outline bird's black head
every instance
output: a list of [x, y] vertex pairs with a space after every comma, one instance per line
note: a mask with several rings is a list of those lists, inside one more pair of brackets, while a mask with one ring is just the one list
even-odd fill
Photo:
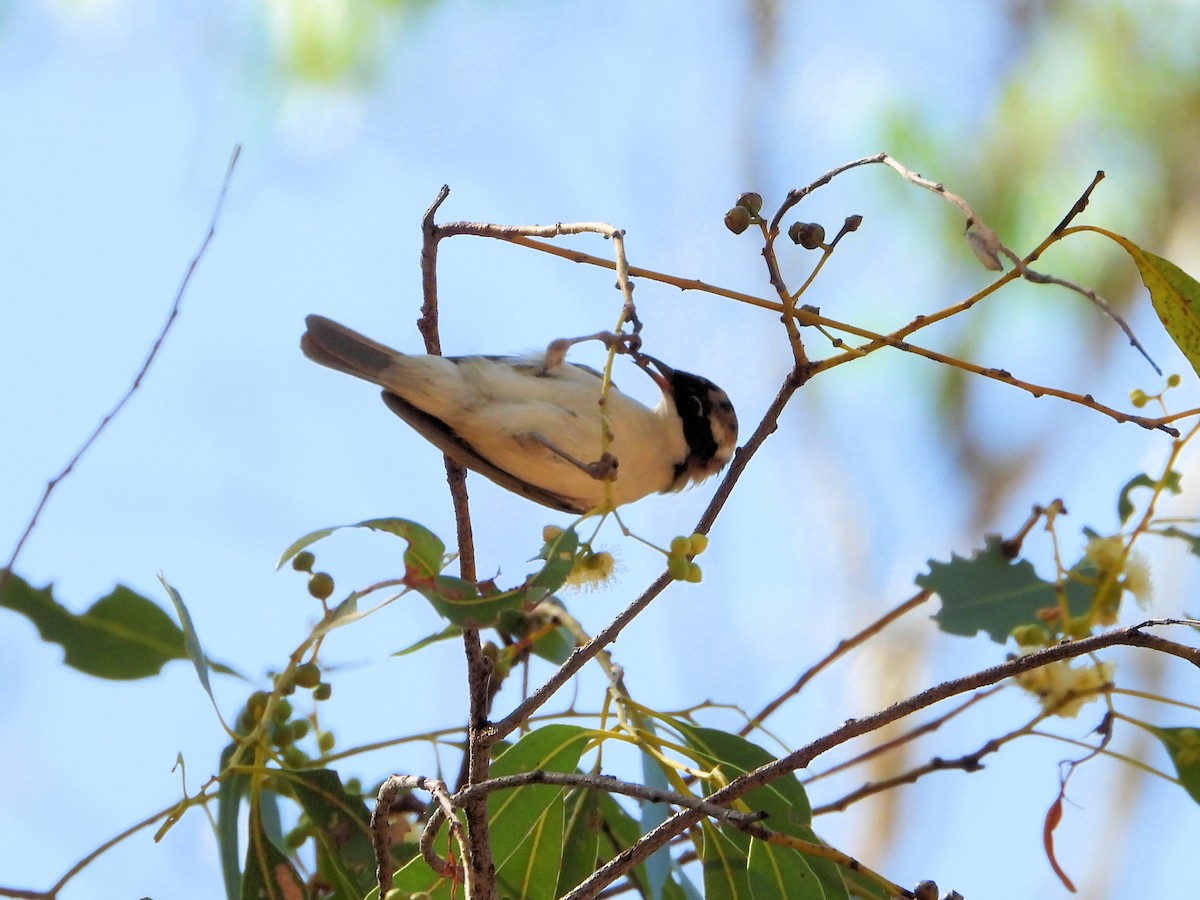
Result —
[[738, 428], [736, 414], [727, 394], [707, 378], [676, 370], [663, 372], [670, 386], [672, 399], [682, 424], [683, 433], [688, 449], [688, 456], [676, 466], [676, 477], [672, 488], [679, 489], [692, 481], [701, 481], [721, 470], [730, 460], [736, 447]]

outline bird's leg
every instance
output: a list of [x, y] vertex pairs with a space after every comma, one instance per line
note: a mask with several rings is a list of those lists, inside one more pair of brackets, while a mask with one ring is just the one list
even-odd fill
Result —
[[604, 331], [576, 338], [561, 338], [551, 342], [547, 348], [545, 360], [545, 370], [549, 371], [563, 364], [567, 353], [572, 346], [585, 342], [595, 340], [602, 342], [610, 350], [616, 348], [617, 353], [636, 354], [641, 345], [640, 335], [616, 333]]
[[616, 457], [607, 452], [602, 455], [599, 460], [589, 463], [585, 463], [557, 446], [545, 436], [537, 432], [533, 432], [528, 435], [529, 439], [539, 444], [596, 480], [616, 477], [618, 463]]

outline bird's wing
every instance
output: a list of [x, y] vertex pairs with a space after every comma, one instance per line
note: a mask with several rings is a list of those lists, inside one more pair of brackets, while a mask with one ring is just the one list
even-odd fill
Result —
[[465, 441], [441, 420], [419, 409], [393, 393], [384, 390], [382, 397], [388, 407], [422, 436], [457, 463], [530, 500], [564, 512], [581, 513], [588, 511], [570, 498], [545, 490], [522, 480], [496, 466], [480, 454], [472, 445]]

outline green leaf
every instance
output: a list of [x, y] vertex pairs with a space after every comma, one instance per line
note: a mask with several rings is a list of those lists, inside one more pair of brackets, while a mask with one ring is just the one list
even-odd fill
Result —
[[1159, 533], [1163, 536], [1179, 539], [1184, 541], [1189, 545], [1188, 550], [1194, 555], [1200, 556], [1200, 535], [1191, 534], [1174, 526], [1168, 526]]
[[351, 525], [326, 528], [309, 533], [295, 542], [284, 551], [277, 565], [278, 570], [299, 552], [339, 530], [350, 528], [363, 528], [396, 535], [410, 544], [404, 555], [405, 564], [430, 578], [440, 572], [444, 564], [445, 545], [437, 536], [420, 524], [400, 518], [380, 518], [361, 522]]
[[[510, 790], [493, 792], [488, 800], [490, 830], [499, 885], [523, 900], [554, 900], [561, 866], [565, 810], [564, 789], [549, 785], [530, 785]], [[580, 757], [591, 738], [591, 731], [577, 726], [558, 724], [543, 727], [527, 734], [501, 754], [491, 766], [491, 778], [538, 770], [563, 773], [576, 771]]]
[[[563, 788], [549, 785], [530, 785], [510, 790], [492, 792], [488, 799], [488, 814], [493, 853], [501, 896], [519, 897], [523, 900], [554, 900], [562, 862], [565, 802]], [[503, 751], [491, 766], [490, 777], [497, 777], [531, 771], [573, 772], [592, 734], [586, 729], [568, 725], [549, 725], [529, 733]], [[413, 859], [396, 873], [394, 885], [403, 897], [420, 896], [421, 900], [451, 900], [454, 887], [450, 878], [442, 878], [430, 870], [423, 858]], [[439, 852], [445, 855], [445, 832], [444, 828], [438, 839]], [[462, 896], [460, 884], [456, 896]]]
[[[843, 899], [848, 897], [840, 868], [830, 860], [806, 856], [793, 848], [776, 845], [765, 845], [731, 829], [709, 825], [705, 828], [705, 855], [706, 900], [712, 896], [710, 889], [721, 891], [717, 896], [765, 898], [769, 897]], [[717, 777], [704, 780], [706, 789], [710, 793], [737, 777], [773, 761], [774, 757], [761, 747], [736, 734], [675, 723], [682, 737], [695, 754], [700, 767], [716, 771]], [[822, 843], [811, 827], [811, 808], [804, 788], [794, 774], [789, 773], [747, 793], [741, 799], [747, 808], [767, 813], [766, 825], [776, 831], [815, 844]], [[789, 880], [786, 894], [775, 894], [777, 873], [787, 873]]]
[[544, 543], [538, 557], [547, 563], [536, 573], [527, 578], [529, 599], [534, 602], [538, 602], [561, 588], [572, 571], [579, 542], [577, 533], [572, 529], [567, 529], [557, 533]]
[[759, 900], [823, 900], [828, 896], [805, 857], [791, 848], [774, 845], [758, 839], [750, 843], [747, 871], [751, 896]]
[[[523, 609], [504, 610], [500, 615], [497, 627], [505, 637], [506, 641], [519, 642], [540, 629], [552, 619], [553, 612], [550, 607], [557, 609], [563, 608], [554, 597], [543, 601], [537, 615], [530, 615]], [[560, 626], [544, 633], [533, 642], [529, 649], [536, 655], [556, 664], [561, 664], [567, 659], [576, 646], [575, 638], [566, 628]]]
[[1149, 291], [1152, 304], [1167, 333], [1200, 375], [1200, 283], [1173, 263], [1141, 248], [1122, 236], [1099, 228], [1090, 228], [1113, 239], [1126, 250], [1136, 264], [1143, 282]]
[[326, 882], [333, 886], [342, 900], [362, 897], [376, 882], [375, 861], [370, 832], [370, 814], [362, 798], [350, 796], [345, 790], [338, 774], [329, 768], [281, 772], [314, 829], [318, 847], [318, 870]]
[[[774, 757], [761, 747], [738, 735], [714, 729], [675, 723], [686, 743], [695, 753], [701, 768], [716, 768], [722, 778], [728, 781], [773, 761]], [[788, 774], [743, 796], [742, 801], [752, 810], [767, 811], [773, 829], [797, 836], [804, 836], [797, 831], [806, 831], [811, 826], [811, 809], [805, 790], [794, 774]], [[712, 791], [724, 786], [709, 778], [705, 783]]]
[[705, 900], [752, 900], [748, 872], [749, 836], [713, 825], [711, 821], [705, 821], [702, 828], [703, 836], [701, 856], [704, 879]]
[[1181, 784], [1195, 802], [1200, 803], [1200, 728], [1189, 727], [1161, 728], [1147, 726], [1150, 731], [1160, 740], [1170, 756]]
[[451, 639], [460, 636], [464, 632], [459, 625], [448, 625], [441, 631], [423, 638], [392, 654], [397, 657], [413, 653], [425, 647], [441, 641]]
[[464, 627], [469, 626], [486, 627], [495, 623], [503, 611], [520, 604], [522, 598], [512, 591], [498, 591], [493, 589], [483, 595], [473, 583], [456, 577], [437, 575], [429, 578], [419, 578], [407, 581], [408, 585], [422, 595], [438, 613], [455, 625]]
[[[1117, 512], [1121, 523], [1125, 523], [1134, 511], [1134, 505], [1129, 496], [1132, 490], [1139, 487], [1153, 489], [1157, 486], [1157, 481], [1146, 474], [1141, 474], [1130, 479], [1122, 489], [1118, 498]], [[1164, 479], [1163, 488], [1173, 494], [1178, 495], [1181, 491], [1181, 477], [1179, 473], [1174, 471], [1169, 471]]]
[[[596, 796], [597, 807], [603, 824], [600, 836], [600, 853], [597, 863], [602, 864], [607, 863], [621, 851], [635, 843], [641, 835], [637, 821], [607, 792], [593, 792]], [[631, 874], [632, 880], [641, 896], [650, 896], [649, 884], [644, 863], [635, 868]], [[667, 885], [664, 891], [664, 898], [678, 895], [678, 889], [672, 884]]]
[[[919, 586], [936, 592], [942, 601], [941, 609], [934, 617], [941, 629], [951, 634], [971, 636], [982, 630], [994, 641], [1003, 645], [1014, 627], [1037, 621], [1037, 611], [1057, 605], [1056, 585], [1040, 578], [1027, 560], [1011, 561], [1003, 551], [1001, 538], [995, 535], [987, 535], [985, 550], [976, 550], [968, 560], [953, 554], [948, 564], [930, 560], [930, 573], [916, 577]], [[1091, 587], [1075, 579], [1069, 579], [1065, 586], [1069, 610], [1076, 615], [1086, 611], [1093, 592]], [[1086, 574], [1081, 568], [1076, 574]]]
[[240, 897], [244, 900], [307, 900], [309, 895], [302, 880], [289, 858], [271, 841], [263, 823], [263, 818], [258, 804], [252, 794], [249, 821], [249, 832]]
[[159, 580], [168, 593], [182, 627], [187, 655], [193, 664], [203, 688], [215, 706], [216, 702], [208, 676], [209, 666], [208, 660], [204, 653], [189, 612], [179, 593], [160, 575]]
[[[45, 641], [59, 644], [64, 648], [66, 664], [92, 676], [116, 680], [129, 680], [154, 676], [168, 660], [188, 658], [184, 633], [158, 605], [120, 584], [80, 615], [73, 614], [54, 599], [51, 586], [37, 590], [15, 573], [9, 573], [0, 596], [0, 606], [11, 609], [29, 619]], [[217, 665], [219, 671], [230, 672], [227, 667]]]
[[[651, 896], [657, 898], [661, 896], [663, 887], [667, 882], [671, 867], [671, 854], [669, 845], [664, 845], [647, 858], [644, 863], [647, 877], [651, 890]], [[647, 787], [666, 791], [672, 788], [665, 771], [655, 758], [648, 753], [642, 752], [643, 782]], [[672, 811], [669, 804], [642, 802], [639, 827], [643, 834], [649, 833], [665, 821]], [[648, 720], [642, 725], [648, 738], [657, 734], [653, 722]]]
[[217, 794], [216, 832], [219, 856], [227, 900], [237, 900], [241, 892], [241, 872], [238, 855], [239, 839], [238, 823], [241, 801], [247, 794], [251, 780], [248, 774], [226, 772], [229, 761], [236, 749], [235, 744], [230, 744], [222, 751], [219, 769], [223, 774]]
[[1134, 488], [1140, 487], [1153, 488], [1155, 483], [1149, 476], [1143, 473], [1129, 480], [1122, 489], [1118, 498], [1117, 510], [1120, 523], [1125, 523], [1134, 511], [1134, 505], [1128, 496]]
[[562, 896], [579, 884], [594, 872], [599, 862], [602, 819], [599, 809], [599, 792], [589, 789], [578, 789], [569, 794], [566, 801], [566, 821], [563, 844], [562, 862], [557, 881], [556, 896]]
[[[393, 900], [394, 895], [406, 899], [412, 897], [422, 900], [453, 900], [462, 896], [462, 885], [457, 885], [449, 878], [443, 878], [432, 871], [422, 856], [417, 855], [395, 873], [393, 881], [393, 893], [389, 893], [388, 900]], [[444, 825], [437, 842], [441, 855], [445, 857], [445, 846], [446, 830]], [[367, 895], [367, 900], [378, 900], [378, 886]]]

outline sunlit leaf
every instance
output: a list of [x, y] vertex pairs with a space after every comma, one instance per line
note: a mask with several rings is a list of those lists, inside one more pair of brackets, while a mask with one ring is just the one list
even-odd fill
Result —
[[[488, 798], [489, 818], [498, 882], [515, 896], [528, 900], [554, 900], [561, 864], [565, 810], [564, 789], [549, 785], [531, 785], [509, 790], [493, 792]], [[543, 727], [527, 734], [501, 754], [491, 766], [491, 776], [496, 777], [538, 770], [564, 773], [575, 771], [582, 753], [591, 738], [590, 731], [576, 726], [557, 724]]]
[[[776, 845], [755, 848], [754, 871], [750, 869], [752, 843], [748, 836], [725, 827], [706, 825], [705, 830], [705, 864], [706, 900], [713, 888], [722, 892], [718, 896], [762, 898], [772, 896], [844, 900], [848, 895], [840, 868], [830, 860], [804, 855], [797, 849]], [[715, 770], [715, 776], [704, 781], [708, 793], [741, 776], [774, 760], [766, 750], [738, 735], [713, 729], [677, 724], [680, 734], [695, 754], [699, 767]], [[739, 808], [767, 813], [765, 825], [778, 832], [814, 844], [823, 843], [811, 828], [811, 808], [804, 788], [794, 774], [787, 774], [749, 792], [742, 797]], [[786, 894], [774, 895], [772, 886], [779, 873], [787, 873], [789, 888]]]
[[705, 900], [754, 900], [749, 885], [748, 861], [750, 837], [728, 829], [720, 828], [707, 821], [703, 825], [701, 856], [704, 881]]
[[578, 546], [578, 537], [574, 529], [566, 529], [556, 533], [546, 541], [538, 557], [546, 561], [545, 565], [528, 579], [529, 599], [536, 602], [560, 589], [566, 581], [572, 570]]
[[750, 844], [748, 857], [747, 872], [751, 896], [758, 900], [824, 900], [829, 896], [808, 862], [802, 854], [791, 848], [776, 845], [754, 839]]
[[1126, 250], [1136, 265], [1143, 282], [1149, 292], [1154, 309], [1169, 335], [1200, 375], [1200, 284], [1172, 262], [1143, 249], [1121, 235], [1093, 226], [1087, 226], [1088, 230], [1103, 234], [1116, 242]]

